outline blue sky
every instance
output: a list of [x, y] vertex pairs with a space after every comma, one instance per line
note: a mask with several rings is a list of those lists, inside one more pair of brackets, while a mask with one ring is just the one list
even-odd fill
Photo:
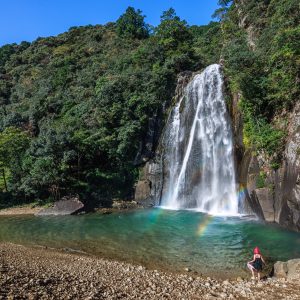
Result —
[[118, 0], [0, 0], [1, 7], [0, 14], [0, 45], [14, 42], [19, 43], [24, 40], [31, 41], [39, 37], [44, 37], [58, 34], [67, 30], [72, 26], [76, 26], [92, 24], [104, 24], [110, 21], [114, 21], [130, 6], [141, 9], [146, 17], [146, 22], [156, 26], [159, 22], [161, 12], [171, 7], [173, 7], [181, 18], [186, 20], [191, 25], [201, 25], [209, 23], [211, 16], [216, 8], [218, 0]]

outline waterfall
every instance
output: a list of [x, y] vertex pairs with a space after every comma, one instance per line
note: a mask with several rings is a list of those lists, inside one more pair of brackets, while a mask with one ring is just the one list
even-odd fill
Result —
[[200, 74], [195, 76], [186, 88], [183, 96], [172, 110], [168, 120], [162, 142], [164, 151], [164, 176], [161, 206], [172, 209], [195, 209], [213, 214], [234, 215], [238, 213], [238, 204], [236, 192], [235, 171], [234, 166], [232, 136], [229, 117], [226, 109], [226, 105], [223, 94], [223, 79], [219, 64], [215, 64], [208, 67]]

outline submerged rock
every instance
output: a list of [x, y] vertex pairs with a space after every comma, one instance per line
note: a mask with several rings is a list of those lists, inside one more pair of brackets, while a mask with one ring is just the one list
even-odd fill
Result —
[[83, 211], [84, 205], [78, 198], [74, 198], [70, 199], [66, 199], [59, 201], [55, 202], [53, 207], [51, 207], [43, 209], [34, 215], [40, 216], [55, 215], [70, 215], [78, 213]]
[[131, 201], [117, 200], [113, 200], [112, 207], [112, 209], [122, 210], [127, 209], [134, 209], [139, 207], [137, 202], [135, 201]]

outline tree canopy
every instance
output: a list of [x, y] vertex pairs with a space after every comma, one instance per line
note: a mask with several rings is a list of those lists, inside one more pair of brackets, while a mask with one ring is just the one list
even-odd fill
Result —
[[140, 9], [136, 10], [132, 7], [128, 7], [123, 15], [122, 14], [118, 20], [117, 19], [116, 25], [117, 33], [121, 36], [127, 37], [128, 38], [132, 38], [143, 39], [148, 37], [149, 35], [149, 26], [145, 23], [144, 19], [145, 17], [141, 14], [142, 12]]
[[[206, 27], [202, 25], [201, 30], [191, 29], [186, 22], [178, 17], [173, 9], [163, 13], [161, 23], [151, 32], [140, 10], [128, 7], [124, 14], [114, 23], [109, 23], [103, 26], [92, 26], [74, 27], [56, 37], [40, 38], [31, 43], [23, 43], [3, 46], [0, 50], [0, 131], [5, 135], [14, 133], [19, 140], [21, 132], [26, 138], [26, 147], [17, 150], [18, 164], [11, 163], [1, 166], [5, 170], [7, 187], [14, 198], [29, 201], [33, 199], [42, 201], [55, 200], [65, 195], [78, 193], [84, 201], [99, 203], [108, 198], [121, 198], [126, 199], [132, 197], [134, 183], [139, 173], [139, 164], [153, 156], [159, 136], [158, 129], [162, 125], [168, 107], [172, 102], [178, 73], [188, 70], [196, 70], [211, 62], [215, 62], [214, 46], [205, 45], [209, 56], [199, 50], [201, 42], [196, 45], [206, 33]], [[0, 189], [6, 190], [4, 182], [0, 179]], [[212, 35], [220, 29], [216, 28]]]

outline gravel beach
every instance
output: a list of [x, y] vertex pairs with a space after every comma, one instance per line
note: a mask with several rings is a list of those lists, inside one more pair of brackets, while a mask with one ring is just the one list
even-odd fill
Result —
[[12, 207], [4, 209], [0, 209], [0, 216], [21, 215], [33, 215], [35, 214], [41, 210], [41, 207], [33, 207], [30, 205], [26, 205], [24, 206]]
[[259, 282], [255, 282], [238, 278], [234, 280], [224, 280], [205, 277], [196, 277], [190, 273], [175, 274], [154, 270], [149, 270], [142, 266], [129, 264], [76, 253], [71, 253], [39, 247], [28, 247], [7, 243], [0, 243], [0, 299], [300, 299], [300, 282], [291, 282], [278, 279], [270, 279]]

